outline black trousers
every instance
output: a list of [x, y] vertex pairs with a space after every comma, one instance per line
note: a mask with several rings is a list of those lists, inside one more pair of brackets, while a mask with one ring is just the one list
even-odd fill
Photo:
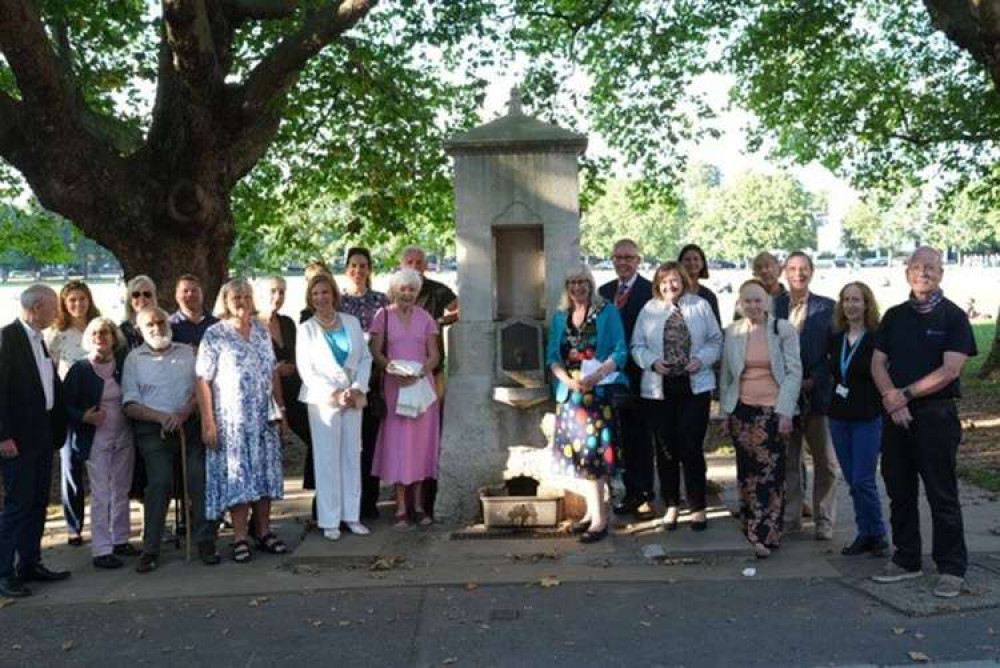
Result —
[[21, 572], [39, 563], [41, 558], [41, 541], [45, 524], [52, 470], [53, 452], [47, 448], [40, 451], [23, 452], [15, 458], [0, 459], [0, 464], [5, 492], [4, 506], [0, 521], [0, 579], [15, 575], [15, 555], [17, 559], [17, 572]]
[[362, 441], [361, 464], [361, 477], [362, 485], [360, 509], [362, 517], [373, 517], [377, 512], [377, 506], [380, 490], [380, 479], [371, 473], [376, 446], [378, 431], [381, 420], [377, 417], [366, 407], [362, 414]]
[[698, 394], [661, 400], [642, 399], [642, 414], [650, 435], [656, 460], [656, 467], [659, 477], [661, 495], [666, 506], [679, 506], [681, 501], [680, 482], [682, 469], [688, 507], [692, 511], [704, 510], [706, 506], [706, 467], [703, 444], [708, 425], [711, 399], [711, 391]]
[[653, 471], [654, 459], [652, 440], [643, 415], [642, 402], [635, 393], [630, 400], [613, 401], [616, 423], [618, 428], [619, 444], [624, 470], [622, 476], [626, 498], [644, 501], [655, 499]]
[[964, 577], [968, 561], [956, 471], [956, 455], [961, 436], [961, 427], [955, 403], [951, 400], [914, 401], [909, 407], [914, 420], [906, 430], [887, 419], [883, 422], [882, 443], [882, 474], [890, 501], [890, 519], [895, 550], [893, 560], [900, 567], [912, 570], [920, 569], [922, 552], [919, 512], [919, 483], [922, 479], [931, 511], [932, 525], [932, 556], [940, 573]]

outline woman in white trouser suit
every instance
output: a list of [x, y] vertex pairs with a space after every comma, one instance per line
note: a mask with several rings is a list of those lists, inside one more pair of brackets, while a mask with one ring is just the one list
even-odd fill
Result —
[[308, 408], [316, 482], [318, 523], [327, 539], [340, 539], [340, 528], [342, 521], [352, 534], [365, 535], [370, 531], [359, 521], [361, 485], [360, 469], [362, 412], [368, 387], [372, 359], [360, 322], [352, 315], [337, 312], [341, 296], [335, 282], [328, 274], [318, 274], [308, 282], [306, 305], [315, 314], [300, 327], [296, 345], [298, 370], [303, 383], [299, 398]]

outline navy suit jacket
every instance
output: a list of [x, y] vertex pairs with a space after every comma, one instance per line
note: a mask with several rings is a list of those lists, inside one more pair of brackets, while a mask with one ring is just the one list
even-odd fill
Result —
[[50, 412], [45, 411], [45, 395], [29, 339], [20, 322], [16, 320], [0, 330], [0, 441], [13, 438], [22, 455], [36, 454], [45, 449], [51, 451], [60, 448], [64, 443], [66, 432], [66, 423], [60, 379], [54, 370], [54, 405]]
[[[830, 338], [832, 334], [832, 318], [835, 304], [834, 300], [810, 292], [807, 301], [807, 313], [806, 320], [799, 337], [800, 343], [800, 354], [803, 370], [803, 380], [812, 379], [813, 386], [807, 397], [809, 413], [816, 414], [826, 414], [832, 394], [832, 380], [827, 361], [827, 352]], [[774, 317], [788, 319], [790, 307], [790, 296], [786, 293], [774, 298]]]
[[[638, 274], [626, 302], [619, 312], [624, 327], [626, 347], [630, 347], [632, 335], [637, 318], [645, 305], [652, 297], [652, 285], [650, 281]], [[629, 386], [635, 392], [639, 391], [642, 370], [635, 363], [631, 355], [628, 355], [625, 372], [629, 379]], [[598, 290], [599, 294], [612, 305], [614, 305], [619, 282], [617, 278], [602, 285]]]
[[[103, 395], [105, 382], [94, 370], [89, 358], [74, 363], [67, 374], [64, 383], [65, 406], [71, 435], [71, 450], [74, 456], [86, 461], [90, 454], [96, 430], [94, 426], [83, 421], [84, 414], [92, 407], [99, 407]], [[115, 355], [115, 368], [113, 374], [115, 381], [120, 385], [125, 356], [123, 351]]]

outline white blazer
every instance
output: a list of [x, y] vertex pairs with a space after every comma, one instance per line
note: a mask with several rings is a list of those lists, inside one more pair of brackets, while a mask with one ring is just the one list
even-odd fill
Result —
[[[769, 314], [767, 320], [767, 341], [772, 375], [780, 388], [775, 412], [781, 416], [792, 417], [798, 414], [798, 401], [802, 378], [802, 367], [799, 350], [799, 333], [788, 320], [775, 318]], [[740, 319], [726, 327], [720, 378], [720, 407], [723, 413], [730, 414], [736, 409], [740, 393], [740, 383], [745, 366], [750, 324], [747, 319]]]
[[677, 306], [662, 300], [652, 299], [647, 302], [640, 313], [633, 330], [631, 345], [632, 358], [643, 371], [640, 389], [641, 397], [649, 399], [663, 399], [663, 387], [662, 376], [653, 370], [653, 364], [663, 357], [663, 332], [666, 321], [676, 307], [680, 310], [691, 337], [691, 357], [699, 359], [701, 363], [700, 370], [690, 376], [691, 392], [697, 394], [715, 389], [716, 384], [713, 366], [719, 359], [723, 340], [723, 336], [710, 306], [707, 301], [693, 294], [685, 294], [680, 299]]
[[343, 367], [339, 365], [325, 337], [322, 327], [314, 316], [299, 327], [296, 345], [296, 359], [298, 371], [302, 381], [302, 386], [298, 399], [304, 403], [329, 406], [333, 392], [353, 388], [367, 394], [372, 362], [372, 358], [366, 338], [359, 321], [355, 316], [340, 312], [338, 316], [349, 337], [351, 348]]

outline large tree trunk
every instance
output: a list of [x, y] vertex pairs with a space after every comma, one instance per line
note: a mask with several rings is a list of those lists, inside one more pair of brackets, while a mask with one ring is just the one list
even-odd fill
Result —
[[1000, 308], [998, 308], [995, 331], [993, 341], [989, 353], [980, 370], [979, 374], [980, 378], [989, 378], [1000, 372]]

